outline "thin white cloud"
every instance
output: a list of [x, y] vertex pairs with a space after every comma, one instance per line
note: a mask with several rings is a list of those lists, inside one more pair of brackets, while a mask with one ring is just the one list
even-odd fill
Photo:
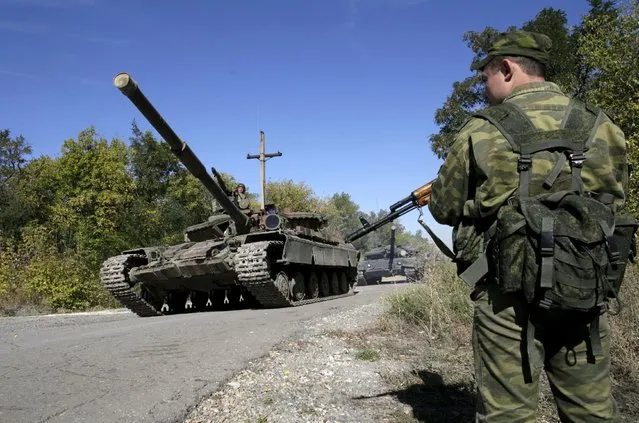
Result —
[[4, 21], [0, 20], [0, 32], [4, 31], [8, 32], [33, 35], [55, 35], [97, 44], [112, 46], [128, 44], [128, 40], [119, 38], [109, 37], [93, 36], [62, 32], [55, 29], [55, 28], [40, 24], [18, 21]]
[[1, 69], [0, 67], [0, 75], [4, 75], [9, 76], [24, 78], [35, 79], [39, 78], [37, 75], [29, 73], [12, 71], [11, 70]]
[[74, 35], [75, 38], [81, 39], [85, 41], [98, 44], [109, 45], [125, 45], [129, 43], [129, 41], [124, 39], [115, 38], [107, 37], [96, 37], [88, 36]]
[[381, 0], [385, 3], [391, 6], [400, 6], [398, 7], [407, 6], [413, 6], [425, 3], [429, 1], [430, 0]]
[[383, 7], [393, 7], [397, 8], [414, 6], [428, 2], [430, 0], [348, 0], [348, 19], [339, 25], [340, 28], [348, 30], [352, 30], [356, 29], [360, 8]]
[[82, 7], [91, 7], [96, 6], [98, 0], [0, 0], [0, 6], [31, 6], [38, 7], [64, 9]]
[[42, 34], [47, 32], [47, 27], [43, 25], [26, 22], [12, 21], [0, 21], [0, 31], [5, 31], [17, 33], [30, 34]]
[[99, 81], [94, 77], [88, 76], [90, 77], [82, 77], [78, 80], [81, 85], [94, 86], [105, 85]]

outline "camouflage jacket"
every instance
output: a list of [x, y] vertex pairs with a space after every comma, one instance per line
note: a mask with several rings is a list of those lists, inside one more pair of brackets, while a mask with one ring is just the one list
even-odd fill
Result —
[[[517, 189], [519, 182], [517, 167], [518, 154], [512, 152], [508, 143], [495, 126], [482, 118], [472, 118], [464, 124], [439, 171], [437, 179], [433, 186], [429, 210], [436, 222], [454, 227], [454, 245], [458, 255], [463, 254], [463, 249], [481, 249], [483, 244], [478, 237], [482, 231], [481, 222], [490, 222], [500, 207]], [[623, 205], [627, 186], [628, 168], [626, 158], [626, 145], [624, 133], [605, 115], [597, 124], [595, 137], [586, 157], [582, 174], [586, 190], [595, 192], [606, 191], [613, 195], [618, 206]], [[558, 129], [565, 114], [570, 98], [563, 93], [557, 85], [551, 82], [533, 82], [515, 88], [505, 101], [515, 103], [522, 108], [536, 127], [545, 130]], [[549, 161], [532, 170], [536, 172], [549, 173], [555, 163]]]

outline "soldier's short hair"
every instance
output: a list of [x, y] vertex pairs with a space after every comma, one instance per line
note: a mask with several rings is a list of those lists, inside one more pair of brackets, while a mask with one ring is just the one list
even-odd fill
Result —
[[527, 57], [521, 56], [497, 56], [492, 59], [485, 67], [491, 70], [498, 68], [500, 64], [503, 59], [507, 59], [517, 63], [526, 74], [533, 76], [546, 77], [546, 66], [543, 64], [533, 59]]

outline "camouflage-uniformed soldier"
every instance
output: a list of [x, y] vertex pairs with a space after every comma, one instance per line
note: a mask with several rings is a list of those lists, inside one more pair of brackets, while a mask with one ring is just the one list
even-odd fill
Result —
[[[532, 383], [527, 383], [521, 345], [526, 311], [526, 300], [519, 294], [500, 294], [488, 273], [476, 286], [472, 297], [475, 302], [473, 345], [476, 383], [478, 387], [476, 420], [483, 422], [534, 422], [537, 407], [540, 371], [545, 370], [551, 385], [561, 420], [575, 422], [616, 421], [618, 411], [611, 393], [609, 343], [609, 326], [606, 314], [600, 318], [601, 352], [594, 364], [587, 363], [586, 323], [556, 318], [550, 314], [535, 323], [534, 357], [528, 357]], [[486, 249], [487, 232], [499, 208], [517, 189], [519, 182], [517, 155], [511, 150], [507, 141], [498, 129], [486, 119], [474, 116], [461, 128], [433, 186], [429, 209], [436, 221], [453, 227], [454, 246], [460, 273]], [[537, 129], [544, 131], [558, 129], [566, 113], [569, 99], [556, 84], [545, 80], [545, 71], [551, 46], [551, 40], [543, 34], [516, 31], [501, 34], [490, 49], [486, 58], [470, 68], [481, 72], [490, 106], [511, 102], [521, 107]], [[627, 180], [626, 146], [624, 134], [606, 115], [596, 123], [595, 134], [582, 175], [587, 191], [608, 191], [620, 207], [623, 203]], [[536, 168], [533, 172], [549, 173], [554, 165], [549, 161], [547, 169]]]
[[246, 188], [244, 184], [239, 183], [233, 193], [234, 201], [240, 209], [244, 210], [248, 210], [250, 206], [249, 198], [246, 192]]

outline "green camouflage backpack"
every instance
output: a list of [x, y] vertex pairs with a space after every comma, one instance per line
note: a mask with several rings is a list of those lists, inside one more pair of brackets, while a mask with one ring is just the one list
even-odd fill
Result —
[[[539, 308], [585, 313], [591, 315], [590, 333], [593, 356], [600, 350], [599, 317], [606, 309], [607, 299], [616, 296], [624, 276], [626, 263], [631, 253], [637, 222], [630, 216], [620, 216], [615, 213], [612, 194], [585, 192], [581, 174], [582, 166], [596, 167], [597, 159], [586, 156], [603, 113], [598, 109], [573, 99], [569, 104], [567, 113], [559, 130], [545, 131], [536, 128], [520, 107], [510, 101], [479, 111], [475, 115], [486, 119], [498, 128], [518, 156], [519, 188], [511, 198], [499, 209], [487, 253], [495, 267], [491, 271], [503, 293], [522, 291], [530, 304]], [[534, 327], [529, 321], [526, 336], [530, 355], [534, 339]], [[541, 168], [547, 168], [553, 166], [549, 174], [538, 173]]]

